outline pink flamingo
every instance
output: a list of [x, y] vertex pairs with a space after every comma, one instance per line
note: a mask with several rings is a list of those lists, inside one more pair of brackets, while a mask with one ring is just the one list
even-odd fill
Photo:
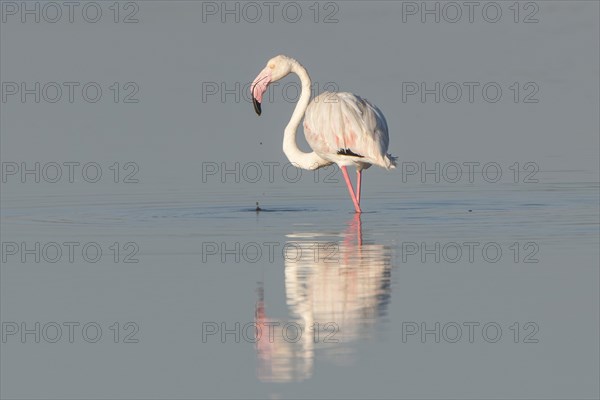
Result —
[[[341, 92], [337, 93], [325, 92], [310, 101], [311, 93], [311, 80], [305, 68], [295, 60], [282, 54], [268, 60], [267, 65], [259, 74], [251, 85], [251, 93], [256, 114], [260, 115], [262, 98], [269, 84], [279, 80], [291, 73], [297, 74], [301, 80], [302, 88], [301, 95], [290, 120], [284, 131], [283, 150], [290, 162], [297, 167], [310, 170], [314, 170], [335, 163], [341, 168], [356, 212], [361, 213], [360, 203], [362, 171], [374, 164], [389, 170], [396, 167], [396, 158], [387, 153], [389, 140], [387, 123], [381, 111], [365, 99], [351, 93]], [[296, 143], [297, 129], [303, 117], [305, 138], [314, 152], [306, 153], [299, 149]], [[353, 165], [357, 168], [356, 189], [355, 194], [346, 167]]]

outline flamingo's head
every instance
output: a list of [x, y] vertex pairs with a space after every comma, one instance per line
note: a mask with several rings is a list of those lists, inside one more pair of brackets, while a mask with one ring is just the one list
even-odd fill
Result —
[[265, 93], [269, 84], [276, 81], [280, 80], [291, 72], [293, 63], [294, 60], [284, 55], [278, 55], [268, 61], [266, 66], [254, 80], [250, 88], [253, 101], [254, 108], [257, 114], [261, 115], [261, 106], [263, 94]]

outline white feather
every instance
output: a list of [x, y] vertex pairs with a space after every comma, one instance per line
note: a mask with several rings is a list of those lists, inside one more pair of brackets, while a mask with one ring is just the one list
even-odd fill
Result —
[[[389, 139], [387, 123], [383, 114], [377, 107], [365, 99], [351, 93], [342, 92], [338, 93], [326, 92], [312, 99], [305, 113], [304, 124], [305, 137], [312, 149], [322, 158], [340, 165], [355, 165], [361, 169], [366, 169], [372, 164], [388, 169], [394, 168], [396, 164], [396, 158], [387, 153]], [[339, 152], [348, 150], [358, 156], [338, 154]]]

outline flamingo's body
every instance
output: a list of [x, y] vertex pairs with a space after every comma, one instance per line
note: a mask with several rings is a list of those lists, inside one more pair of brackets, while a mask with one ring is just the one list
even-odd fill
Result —
[[[381, 111], [365, 99], [351, 93], [342, 92], [338, 93], [325, 92], [311, 101], [311, 81], [304, 67], [295, 60], [286, 56], [280, 55], [270, 60], [252, 84], [251, 89], [255, 110], [260, 116], [262, 97], [269, 83], [279, 80], [292, 72], [298, 75], [302, 84], [302, 93], [290, 121], [285, 129], [283, 147], [284, 152], [292, 164], [304, 169], [314, 170], [335, 163], [341, 168], [356, 211], [360, 213], [360, 197], [362, 170], [377, 165], [387, 169], [395, 168], [396, 158], [387, 153], [389, 140], [387, 123]], [[304, 117], [304, 131], [307, 142], [313, 148], [313, 153], [304, 153], [296, 146], [296, 132], [302, 118]], [[357, 167], [357, 189], [355, 194], [346, 167], [353, 165]]]

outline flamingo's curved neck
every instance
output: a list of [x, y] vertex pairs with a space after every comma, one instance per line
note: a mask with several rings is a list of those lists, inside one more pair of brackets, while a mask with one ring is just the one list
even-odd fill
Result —
[[320, 157], [314, 152], [306, 153], [299, 149], [296, 142], [296, 136], [298, 127], [304, 115], [310, 101], [311, 93], [311, 80], [305, 68], [297, 62], [293, 60], [292, 67], [292, 72], [298, 75], [300, 79], [302, 87], [301, 94], [291, 118], [284, 131], [283, 150], [290, 162], [299, 168], [313, 170], [329, 163]]

